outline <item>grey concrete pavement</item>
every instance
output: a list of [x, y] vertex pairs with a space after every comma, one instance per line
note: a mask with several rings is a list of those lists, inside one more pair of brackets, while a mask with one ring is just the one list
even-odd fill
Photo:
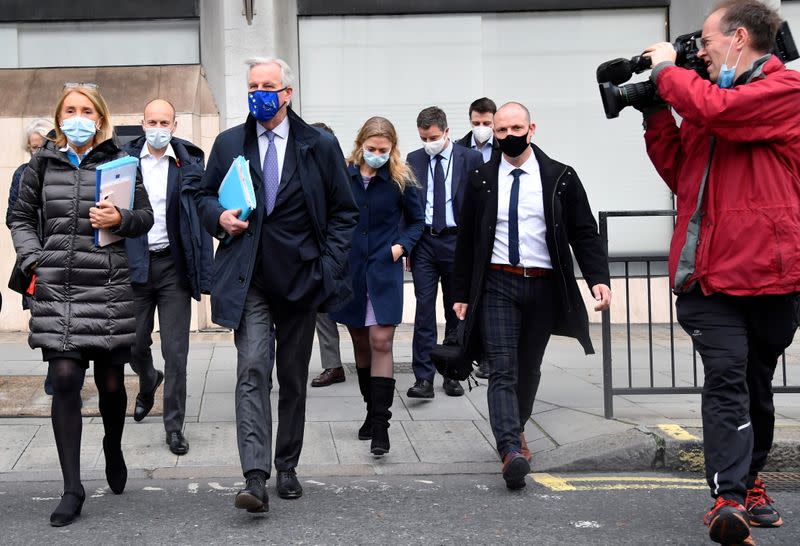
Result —
[[[575, 340], [553, 337], [545, 356], [539, 397], [525, 432], [533, 454], [533, 471], [665, 469], [692, 469], [701, 432], [699, 395], [615, 396], [615, 420], [604, 419], [599, 328], [592, 330], [597, 354], [585, 356]], [[299, 472], [309, 475], [345, 476], [446, 474], [498, 472], [499, 462], [488, 421], [485, 380], [461, 397], [446, 397], [437, 378], [435, 399], [428, 401], [408, 399], [404, 393], [414, 380], [410, 371], [411, 327], [399, 327], [394, 346], [397, 386], [390, 432], [392, 447], [389, 456], [375, 460], [369, 453], [369, 443], [357, 440], [356, 431], [365, 414], [352, 365], [352, 349], [346, 331], [342, 330], [342, 356], [349, 372], [347, 381], [327, 388], [308, 388], [306, 436]], [[141, 423], [127, 422], [123, 438], [125, 456], [132, 477], [240, 476], [234, 414], [235, 351], [230, 333], [216, 332], [193, 334], [189, 358], [186, 436], [192, 447], [186, 456], [174, 457], [165, 446], [161, 416], [150, 416]], [[49, 418], [0, 417], [0, 481], [58, 479], [58, 462]], [[654, 385], [671, 383], [670, 354], [675, 353], [677, 384], [691, 384], [694, 375], [690, 344], [679, 332], [671, 343], [668, 328], [655, 326], [653, 333]], [[776, 470], [797, 470], [800, 441], [800, 395], [777, 394]], [[45, 375], [39, 352], [28, 348], [23, 334], [1, 334], [0, 339], [0, 375]], [[82, 470], [87, 479], [103, 479], [102, 426], [99, 417], [85, 419], [82, 448]], [[631, 333], [633, 384], [650, 384], [648, 329], [636, 326]], [[614, 327], [614, 374], [617, 384], [628, 382], [627, 331]], [[789, 381], [800, 385], [800, 348], [794, 346], [788, 351], [787, 366]], [[316, 347], [311, 362], [310, 378], [322, 369]], [[157, 367], [163, 367], [157, 345], [153, 348]], [[273, 411], [276, 416], [277, 396], [273, 396]]]

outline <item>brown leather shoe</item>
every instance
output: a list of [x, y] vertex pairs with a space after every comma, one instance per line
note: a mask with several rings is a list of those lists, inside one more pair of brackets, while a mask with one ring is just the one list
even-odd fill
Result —
[[506, 483], [507, 488], [514, 490], [525, 488], [525, 477], [530, 471], [530, 465], [523, 455], [517, 452], [510, 452], [503, 459], [502, 475]]
[[524, 433], [520, 433], [520, 447], [521, 445], [520, 453], [530, 464], [532, 457], [532, 455], [528, 447], [525, 436]]
[[312, 387], [324, 387], [329, 386], [335, 383], [345, 382], [345, 374], [342, 366], [337, 368], [325, 369], [320, 374], [310, 382]]

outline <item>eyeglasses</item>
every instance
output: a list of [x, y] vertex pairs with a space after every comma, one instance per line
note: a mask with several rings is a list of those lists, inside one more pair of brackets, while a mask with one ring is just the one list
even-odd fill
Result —
[[728, 32], [715, 32], [708, 35], [695, 38], [695, 44], [698, 50], [706, 49], [709, 45], [709, 38], [720, 34], [724, 36], [729, 36], [735, 33], [736, 29], [732, 30], [734, 31]]
[[87, 88], [90, 89], [95, 90], [99, 89], [99, 85], [95, 83], [85, 82], [65, 82], [63, 89]]

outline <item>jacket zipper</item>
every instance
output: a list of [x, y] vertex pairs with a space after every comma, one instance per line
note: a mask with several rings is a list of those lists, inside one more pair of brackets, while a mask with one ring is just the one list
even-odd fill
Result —
[[555, 198], [561, 179], [567, 171], [569, 167], [565, 167], [557, 179], [551, 198], [552, 224], [554, 243], [560, 276], [562, 281], [567, 302], [567, 311], [571, 313], [571, 301], [569, 297], [566, 278], [563, 271], [563, 264], [562, 264], [558, 245], [557, 228], [555, 218]]
[[68, 338], [71, 326], [71, 306], [72, 302], [71, 285], [71, 278], [75, 239], [77, 230], [77, 226], [80, 203], [80, 171], [78, 167], [73, 167], [76, 181], [74, 185], [73, 204], [73, 219], [71, 227], [70, 240], [70, 246], [67, 265], [66, 292], [67, 298], [66, 326], [65, 333], [62, 344], [62, 351], [66, 351]]

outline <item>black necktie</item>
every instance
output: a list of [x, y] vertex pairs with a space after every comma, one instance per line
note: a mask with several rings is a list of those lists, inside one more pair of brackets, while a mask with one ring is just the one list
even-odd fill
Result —
[[525, 172], [517, 167], [510, 172], [513, 177], [511, 189], [509, 208], [509, 261], [512, 266], [516, 266], [520, 262], [519, 247], [519, 236], [518, 213], [520, 176]]
[[433, 210], [432, 227], [435, 232], [439, 232], [443, 230], [447, 227], [446, 218], [446, 197], [445, 176], [442, 164], [442, 157], [440, 153], [435, 156], [436, 164], [434, 169], [433, 184]]

